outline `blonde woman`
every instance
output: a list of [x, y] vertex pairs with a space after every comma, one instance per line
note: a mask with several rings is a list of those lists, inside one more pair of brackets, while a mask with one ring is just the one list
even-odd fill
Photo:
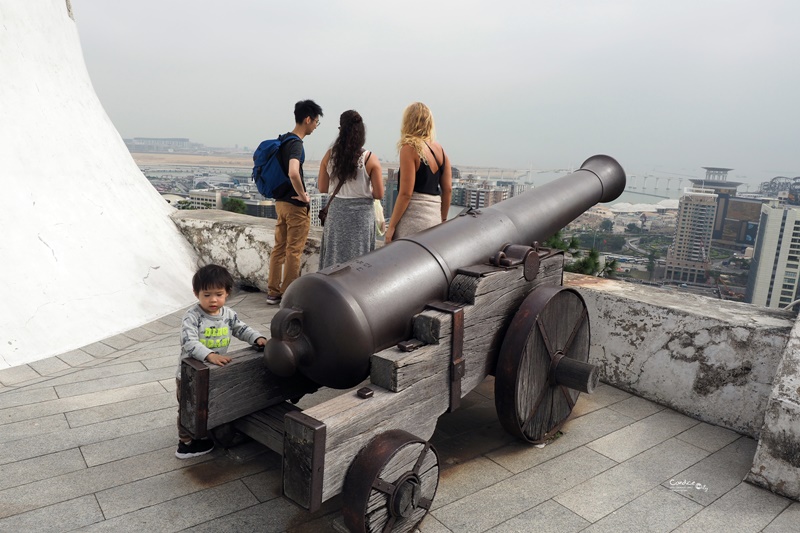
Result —
[[389, 243], [393, 240], [411, 235], [445, 221], [449, 210], [452, 191], [452, 175], [451, 166], [442, 146], [435, 139], [434, 119], [430, 110], [425, 104], [417, 102], [408, 106], [403, 113], [401, 128], [401, 137], [398, 144], [400, 163], [399, 189], [395, 206], [385, 236], [385, 242]]

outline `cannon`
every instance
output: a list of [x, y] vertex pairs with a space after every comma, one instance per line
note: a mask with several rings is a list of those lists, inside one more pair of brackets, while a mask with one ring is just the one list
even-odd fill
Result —
[[[580, 392], [591, 393], [598, 381], [597, 368], [588, 363], [590, 330], [586, 305], [578, 292], [562, 285], [564, 254], [538, 245], [595, 204], [616, 199], [625, 188], [625, 172], [611, 156], [593, 156], [574, 173], [490, 207], [471, 210], [443, 224], [395, 242], [351, 262], [298, 278], [288, 289], [271, 324], [271, 337], [262, 354], [249, 349], [234, 353], [232, 363], [217, 368], [189, 358], [182, 362], [180, 420], [194, 437], [212, 435], [224, 445], [232, 433], [243, 432], [283, 456], [283, 495], [312, 512], [332, 497], [342, 493], [344, 525], [352, 531], [410, 531], [424, 518], [435, 496], [439, 475], [439, 456], [429, 441], [440, 415], [458, 409], [462, 398], [490, 376], [494, 376], [495, 404], [503, 429], [526, 442], [541, 443], [553, 437], [570, 415]], [[293, 402], [318, 388], [349, 389], [322, 403], [300, 410]]]
[[596, 156], [587, 160], [577, 172], [524, 194], [410, 237], [405, 238], [354, 261], [302, 277], [290, 286], [283, 298], [281, 309], [271, 323], [271, 338], [265, 350], [267, 367], [278, 375], [287, 377], [299, 372], [319, 384], [335, 388], [346, 388], [356, 385], [368, 375], [370, 355], [409, 337], [412, 317], [423, 309], [428, 302], [447, 299], [449, 287], [459, 268], [487, 261], [505, 243], [519, 244], [545, 240], [593, 205], [617, 198], [625, 188], [624, 173], [614, 159], [606, 156]]

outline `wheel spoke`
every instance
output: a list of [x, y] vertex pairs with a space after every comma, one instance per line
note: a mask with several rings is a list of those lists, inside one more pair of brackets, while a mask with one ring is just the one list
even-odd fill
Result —
[[563, 348], [563, 353], [568, 354], [572, 344], [576, 337], [578, 332], [583, 327], [584, 321], [588, 319], [588, 313], [586, 308], [583, 308], [581, 314], [575, 324], [575, 326], [571, 332], [569, 337]]

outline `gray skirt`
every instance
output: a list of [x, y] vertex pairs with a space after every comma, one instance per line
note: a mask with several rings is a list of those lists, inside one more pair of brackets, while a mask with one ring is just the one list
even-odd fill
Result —
[[441, 221], [441, 196], [414, 192], [404, 213], [396, 227], [393, 239], [396, 239], [409, 236], [439, 224]]
[[320, 270], [337, 264], [346, 262], [361, 256], [375, 249], [375, 212], [372, 198], [343, 198], [335, 197], [331, 202], [324, 228], [320, 256]]

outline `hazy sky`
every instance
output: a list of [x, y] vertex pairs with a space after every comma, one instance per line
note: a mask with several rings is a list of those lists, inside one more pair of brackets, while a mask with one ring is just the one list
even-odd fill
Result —
[[439, 138], [454, 164], [543, 169], [576, 167], [590, 155], [603, 152], [618, 159], [630, 175], [682, 174], [701, 177], [703, 165], [734, 168], [728, 178], [754, 184], [778, 175], [800, 176], [800, 67], [799, 1], [793, 0], [619, 0], [541, 1], [475, 0], [381, 2], [377, 1], [159, 0], [71, 0], [85, 57], [97, 93], [122, 136], [186, 137], [209, 146], [250, 146], [293, 128], [293, 105], [299, 99], [312, 98], [324, 108], [322, 124], [306, 141], [307, 158], [319, 159], [336, 136], [339, 114], [348, 109], [358, 109], [367, 124], [367, 145], [382, 158], [395, 160], [401, 113], [407, 104], [419, 100], [431, 106]]

